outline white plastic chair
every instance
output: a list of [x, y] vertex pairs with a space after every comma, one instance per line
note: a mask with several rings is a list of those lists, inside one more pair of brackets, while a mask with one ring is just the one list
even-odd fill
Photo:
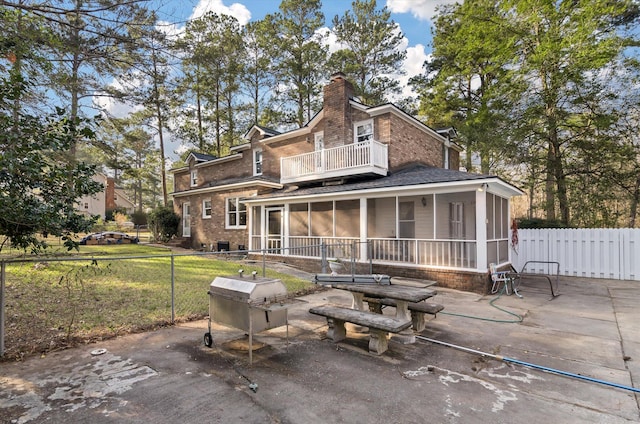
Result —
[[489, 266], [491, 277], [493, 283], [491, 291], [492, 294], [498, 293], [503, 287], [506, 294], [509, 295], [513, 292], [519, 297], [523, 297], [517, 292], [517, 288], [514, 283], [518, 276], [518, 275], [512, 272], [508, 271], [498, 271], [497, 267], [495, 263], [491, 263]]

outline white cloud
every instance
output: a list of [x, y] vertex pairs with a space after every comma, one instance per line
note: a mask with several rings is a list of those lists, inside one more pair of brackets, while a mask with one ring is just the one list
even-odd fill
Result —
[[[93, 96], [92, 101], [97, 108], [104, 111], [109, 115], [118, 118], [126, 117], [132, 113], [142, 109], [143, 105], [137, 105], [133, 106], [120, 101], [110, 96], [103, 92], [99, 92], [97, 95]], [[124, 92], [131, 86], [129, 85], [125, 86], [117, 79], [113, 79], [109, 85], [119, 91]], [[135, 86], [136, 82], [133, 83]]]
[[423, 63], [430, 57], [425, 51], [425, 46], [421, 44], [417, 44], [416, 46], [406, 48], [407, 55], [403, 65], [405, 73], [396, 77], [403, 89], [402, 96], [405, 97], [409, 97], [415, 94], [409, 86], [408, 83], [409, 79], [422, 73], [423, 71]]
[[229, 15], [235, 17], [242, 26], [248, 23], [251, 18], [251, 12], [242, 4], [238, 3], [234, 3], [229, 6], [224, 5], [223, 0], [200, 0], [198, 4], [195, 7], [192, 14], [189, 19], [193, 19], [198, 18], [209, 12], [216, 12], [214, 13]]
[[432, 19], [436, 12], [436, 7], [448, 4], [453, 4], [459, 2], [455, 0], [387, 0], [386, 3], [387, 8], [393, 13], [411, 13], [416, 18], [420, 20], [428, 21]]

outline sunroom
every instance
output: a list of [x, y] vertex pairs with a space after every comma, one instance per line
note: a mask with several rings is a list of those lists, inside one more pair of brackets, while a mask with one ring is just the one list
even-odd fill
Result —
[[325, 257], [372, 264], [407, 267], [447, 269], [486, 272], [489, 263], [505, 264], [509, 262], [509, 233], [510, 197], [522, 194], [519, 190], [497, 177], [477, 175], [442, 169], [419, 166], [412, 169], [372, 181], [285, 190], [244, 200], [249, 209], [250, 249], [268, 250], [270, 254], [284, 257], [318, 259]]

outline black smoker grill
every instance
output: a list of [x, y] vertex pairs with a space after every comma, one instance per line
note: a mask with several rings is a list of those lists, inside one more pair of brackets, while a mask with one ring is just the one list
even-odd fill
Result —
[[283, 283], [278, 279], [258, 277], [254, 271], [251, 276], [244, 276], [240, 269], [238, 276], [224, 276], [216, 277], [210, 285], [209, 293], [209, 316], [208, 331], [204, 336], [204, 342], [206, 346], [211, 347], [213, 343], [211, 332], [211, 321], [243, 330], [249, 334], [249, 363], [252, 364], [252, 348], [253, 334], [261, 331], [287, 325], [286, 336], [288, 345], [288, 323], [287, 308], [295, 301], [287, 299], [287, 291]]

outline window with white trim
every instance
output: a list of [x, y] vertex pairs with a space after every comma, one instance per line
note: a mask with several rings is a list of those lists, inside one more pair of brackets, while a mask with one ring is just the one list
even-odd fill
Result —
[[212, 206], [211, 199], [204, 199], [202, 203], [202, 218], [211, 218], [212, 214]]
[[374, 134], [374, 126], [373, 119], [357, 122], [354, 125], [354, 142], [359, 143], [368, 141], [373, 140]]
[[262, 174], [263, 158], [262, 149], [255, 149], [253, 152], [253, 175], [260, 175]]
[[239, 198], [227, 198], [226, 205], [226, 221], [225, 226], [229, 229], [237, 229], [246, 227], [247, 217], [246, 205], [241, 202]]
[[190, 173], [190, 186], [192, 187], [197, 186], [197, 170], [192, 170]]

